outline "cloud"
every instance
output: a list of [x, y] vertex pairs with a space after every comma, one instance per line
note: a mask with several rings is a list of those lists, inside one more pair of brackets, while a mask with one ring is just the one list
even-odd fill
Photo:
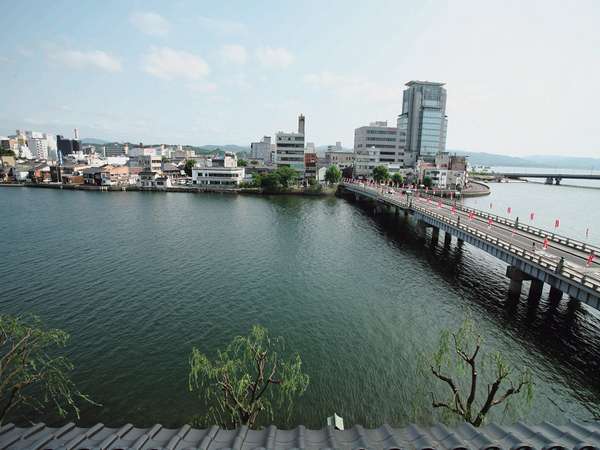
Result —
[[143, 58], [143, 70], [148, 73], [159, 78], [166, 79], [176, 79], [199, 80], [209, 73], [209, 66], [201, 57], [182, 50], [177, 50], [167, 47], [151, 47], [149, 52]]
[[246, 63], [248, 57], [247, 52], [244, 46], [235, 44], [221, 46], [220, 52], [223, 59], [227, 62], [229, 62], [242, 65]]
[[292, 64], [295, 58], [287, 49], [283, 48], [262, 47], [258, 49], [256, 54], [259, 61], [264, 67], [273, 68], [285, 68]]
[[109, 53], [98, 50], [89, 51], [69, 50], [51, 50], [48, 54], [49, 59], [56, 62], [61, 63], [73, 69], [82, 69], [92, 67], [109, 72], [117, 72], [122, 70], [120, 61]]
[[304, 75], [304, 82], [309, 85], [312, 85], [318, 88], [334, 92], [336, 95], [345, 99], [365, 100], [377, 102], [401, 102], [402, 98], [402, 85], [389, 86], [381, 83], [377, 83], [358, 77], [346, 75], [342, 75], [327, 71]]
[[149, 35], [160, 36], [164, 36], [168, 34], [170, 26], [169, 22], [160, 15], [153, 12], [136, 12], [131, 15], [130, 18], [131, 23], [138, 29], [144, 33]]
[[238, 34], [244, 34], [247, 30], [246, 26], [242, 23], [234, 21], [221, 19], [216, 19], [202, 16], [197, 19], [200, 27], [207, 31], [214, 33], [225, 35]]

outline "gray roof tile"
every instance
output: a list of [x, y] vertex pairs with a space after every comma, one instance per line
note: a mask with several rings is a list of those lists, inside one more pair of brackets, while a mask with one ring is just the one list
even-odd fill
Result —
[[42, 423], [23, 428], [10, 424], [0, 427], [0, 449], [28, 450], [33, 449], [159, 449], [180, 450], [191, 449], [214, 450], [232, 449], [238, 450], [342, 449], [347, 450], [370, 449], [515, 449], [519, 448], [546, 449], [600, 449], [600, 422], [570, 422], [560, 426], [546, 422], [533, 426], [521, 422], [506, 426], [491, 424], [479, 429], [465, 423], [451, 429], [441, 424], [426, 428], [414, 425], [395, 429], [386, 424], [376, 429], [366, 429], [359, 425], [343, 431], [328, 427], [317, 430], [311, 430], [301, 426], [291, 430], [279, 429], [273, 425], [259, 430], [250, 430], [246, 426], [231, 431], [214, 426], [209, 429], [195, 429], [185, 425], [178, 429], [168, 429], [158, 425], [148, 428], [135, 428], [131, 423], [118, 428], [109, 428], [100, 423], [90, 428], [81, 428], [70, 422], [59, 428], [47, 427]]

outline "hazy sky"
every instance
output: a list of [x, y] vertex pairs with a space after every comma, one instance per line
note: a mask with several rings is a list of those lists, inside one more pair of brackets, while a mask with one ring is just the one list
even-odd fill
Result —
[[394, 123], [401, 110], [403, 83], [413, 79], [447, 82], [448, 148], [519, 155], [538, 154], [562, 154], [600, 157], [600, 1], [371, 1], [124, 1], [2, 1], [0, 17], [0, 134], [14, 133], [16, 127], [69, 135], [78, 127], [82, 136], [150, 143], [231, 144], [247, 145], [261, 136], [295, 129], [298, 113], [307, 115], [307, 140], [322, 145], [341, 140], [345, 147], [353, 147], [353, 129], [379, 119]]

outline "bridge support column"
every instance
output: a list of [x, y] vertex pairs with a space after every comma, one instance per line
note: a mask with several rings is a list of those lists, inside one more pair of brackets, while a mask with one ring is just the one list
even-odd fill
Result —
[[560, 183], [562, 179], [560, 177], [556, 177], [555, 179], [555, 183], [556, 185], [560, 185]]
[[549, 294], [549, 298], [551, 302], [557, 302], [561, 300], [563, 296], [563, 292], [559, 289], [552, 286], [551, 286]]
[[417, 223], [416, 230], [417, 234], [420, 238], [424, 238], [426, 234], [426, 223], [420, 220]]
[[549, 185], [553, 184], [553, 178], [551, 177], [547, 177], [545, 183], [546, 184], [551, 184]]
[[533, 300], [539, 300], [541, 297], [544, 282], [538, 279], [532, 279], [531, 282], [529, 292], [529, 298]]
[[437, 245], [439, 238], [439, 228], [436, 227], [432, 227], [431, 238], [431, 242], [433, 246]]
[[444, 238], [444, 245], [445, 247], [449, 247], [451, 244], [452, 239], [452, 235], [450, 233], [446, 232], [445, 231]]
[[516, 296], [520, 294], [522, 289], [522, 285], [524, 280], [529, 279], [528, 275], [523, 272], [517, 268], [513, 266], [507, 266], [506, 276], [510, 279], [509, 289], [509, 293]]
[[457, 243], [458, 247], [462, 247], [464, 243], [464, 240], [459, 238], [457, 238]]

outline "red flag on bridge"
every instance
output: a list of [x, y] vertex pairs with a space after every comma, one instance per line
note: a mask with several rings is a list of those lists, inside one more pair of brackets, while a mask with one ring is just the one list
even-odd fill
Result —
[[489, 205], [490, 209], [492, 209], [493, 205], [490, 201], [490, 207]]
[[438, 208], [442, 208], [442, 202], [440, 201], [438, 201], [438, 205], [437, 206]]
[[512, 211], [512, 208], [510, 207], [508, 207], [507, 210], [508, 215], [510, 215]]
[[535, 214], [536, 213], [532, 212], [530, 214], [530, 220], [533, 221], [535, 216]]
[[456, 210], [455, 206], [452, 206], [451, 211], [452, 214], [456, 214]]
[[543, 244], [543, 248], [546, 249], [548, 248], [549, 244], [549, 242], [547, 238], [545, 238]]
[[561, 221], [557, 218], [555, 221], [555, 228], [559, 228], [560, 222]]
[[593, 251], [592, 251], [587, 259], [586, 267], [587, 266], [591, 266], [593, 262], [595, 256]]
[[488, 227], [489, 229], [492, 225], [492, 218], [490, 218], [492, 217], [488, 218]]
[[468, 220], [473, 220], [474, 216], [474, 213], [472, 212], [470, 212], [468, 218], [470, 219]]

